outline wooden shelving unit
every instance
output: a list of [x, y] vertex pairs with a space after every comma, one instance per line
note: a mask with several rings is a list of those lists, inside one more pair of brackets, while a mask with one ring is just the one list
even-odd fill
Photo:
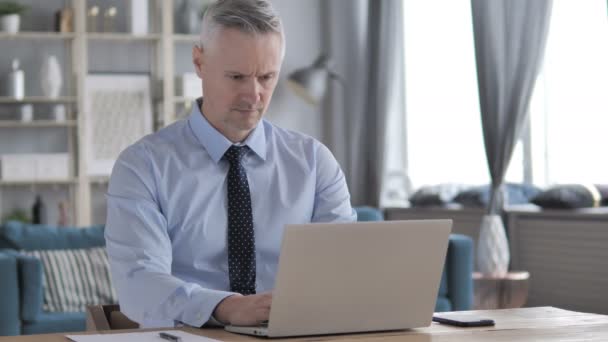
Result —
[[12, 181], [0, 180], [0, 186], [6, 187], [11, 186], [15, 187], [17, 186], [21, 187], [26, 186], [45, 186], [68, 185], [74, 185], [77, 183], [77, 179], [73, 178], [72, 179], [60, 180], [42, 180], [32, 181], [28, 180], [18, 181]]
[[70, 95], [53, 99], [36, 96], [28, 96], [19, 100], [0, 96], [0, 106], [16, 106], [25, 104], [44, 105], [63, 104], [68, 107], [68, 120], [60, 122], [49, 120], [36, 120], [28, 122], [13, 120], [0, 120], [0, 131], [10, 129], [29, 129], [67, 128], [68, 140], [68, 152], [71, 157], [73, 179], [57, 181], [0, 181], [0, 187], [54, 186], [69, 186], [74, 208], [75, 225], [86, 226], [91, 225], [92, 211], [91, 188], [107, 186], [110, 177], [88, 176], [87, 150], [86, 120], [84, 92], [86, 76], [89, 72], [89, 45], [101, 43], [108, 44], [125, 44], [141, 42], [149, 44], [153, 63], [150, 72], [152, 83], [157, 86], [152, 87], [154, 119], [157, 129], [175, 121], [177, 106], [186, 104], [193, 99], [175, 96], [175, 70], [174, 65], [176, 44], [195, 44], [200, 38], [195, 34], [174, 34], [174, 3], [170, 0], [149, 0], [150, 14], [150, 23], [157, 23], [156, 28], [151, 25], [149, 34], [135, 35], [128, 33], [96, 33], [87, 32], [87, 9], [93, 2], [85, 0], [72, 0], [64, 2], [72, 7], [74, 14], [74, 32], [67, 33], [49, 32], [20, 32], [16, 34], [0, 33], [0, 51], [4, 42], [13, 41], [41, 41], [65, 45], [68, 64], [63, 66], [65, 79], [70, 79]]
[[71, 40], [75, 38], [75, 33], [68, 33], [46, 32], [20, 32], [16, 34], [12, 34], [0, 32], [0, 40]]
[[87, 39], [93, 41], [106, 41], [123, 42], [127, 43], [137, 41], [144, 41], [155, 42], [161, 40], [161, 35], [159, 34], [134, 35], [123, 33], [87, 33]]
[[176, 42], [197, 43], [198, 42], [200, 38], [199, 35], [185, 34], [175, 34], [174, 36], [173, 34], [173, 40]]
[[29, 122], [25, 122], [14, 120], [0, 120], [0, 128], [45, 128], [68, 127], [76, 127], [77, 125], [76, 120], [57, 121], [49, 120], [36, 120]]
[[17, 99], [9, 97], [0, 97], [0, 104], [48, 104], [75, 103], [77, 100], [77, 98], [73, 96], [65, 96], [57, 98], [50, 98], [39, 96], [28, 96], [21, 99]]

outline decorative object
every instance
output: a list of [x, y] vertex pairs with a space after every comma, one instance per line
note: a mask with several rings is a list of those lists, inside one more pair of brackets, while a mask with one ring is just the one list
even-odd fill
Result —
[[69, 7], [66, 7], [56, 12], [55, 17], [55, 32], [68, 33], [74, 31], [74, 16], [73, 9]]
[[199, 33], [200, 29], [201, 16], [202, 12], [201, 11], [202, 9], [200, 1], [190, 0], [182, 0], [182, 2], [179, 10], [179, 14], [180, 32], [186, 34], [192, 34]]
[[61, 91], [62, 81], [62, 74], [60, 66], [57, 57], [53, 55], [47, 55], [43, 61], [40, 73], [40, 79], [42, 91], [43, 95], [50, 98], [55, 99], [59, 97]]
[[295, 93], [311, 104], [317, 105], [324, 96], [327, 88], [327, 81], [328, 77], [333, 80], [336, 80], [343, 85], [343, 81], [341, 77], [332, 70], [329, 57], [325, 55], [320, 55], [312, 65], [295, 71], [288, 76], [288, 84]]
[[61, 227], [64, 227], [69, 225], [70, 224], [69, 213], [69, 204], [67, 200], [63, 200], [59, 202], [58, 207], [58, 220], [57, 225]]
[[99, 6], [95, 5], [89, 8], [87, 12], [87, 32], [98, 32], [98, 23], [99, 13], [100, 11]]
[[116, 24], [117, 8], [113, 6], [111, 6], [104, 11], [103, 26], [103, 32], [110, 33], [115, 32], [116, 30]]
[[19, 32], [20, 24], [20, 14], [28, 8], [16, 2], [10, 1], [4, 1], [0, 3], [0, 32], [6, 32], [11, 34], [15, 34]]
[[145, 135], [152, 132], [153, 118], [151, 99], [151, 90], [150, 79], [148, 75], [99, 75], [91, 74], [86, 76], [84, 113], [85, 117], [86, 155], [89, 161], [88, 174], [95, 176], [106, 176], [110, 174], [115, 161], [121, 151]]
[[134, 35], [144, 35], [148, 33], [149, 17], [148, 0], [130, 0], [129, 15], [130, 20], [129, 24], [130, 28], [130, 33]]
[[67, 118], [66, 109], [66, 107], [62, 104], [57, 104], [53, 106], [52, 116], [53, 114], [53, 120], [57, 122], [65, 122]]
[[24, 97], [25, 87], [25, 83], [24, 72], [20, 68], [20, 63], [18, 59], [13, 59], [12, 64], [12, 68], [11, 72], [7, 75], [7, 84], [6, 86], [7, 96], [21, 101]]
[[35, 224], [45, 224], [46, 216], [46, 211], [45, 204], [43, 203], [40, 195], [36, 195], [35, 201], [32, 207], [32, 223]]
[[32, 104], [25, 104], [20, 106], [20, 121], [25, 123], [26, 122], [31, 122], [33, 119], [33, 108]]
[[507, 274], [510, 259], [510, 255], [508, 241], [506, 237], [504, 226], [500, 215], [485, 215], [482, 219], [480, 233], [477, 248], [477, 265], [480, 272], [487, 276], [501, 277]]

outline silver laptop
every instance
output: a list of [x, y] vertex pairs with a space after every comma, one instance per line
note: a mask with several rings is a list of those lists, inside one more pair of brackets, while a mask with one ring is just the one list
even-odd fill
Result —
[[282, 246], [269, 320], [265, 326], [225, 326], [226, 331], [260, 336], [277, 337], [397, 330], [429, 326], [433, 315], [452, 224], [452, 220], [413, 220], [407, 221], [359, 222], [353, 223], [318, 223], [286, 226]]

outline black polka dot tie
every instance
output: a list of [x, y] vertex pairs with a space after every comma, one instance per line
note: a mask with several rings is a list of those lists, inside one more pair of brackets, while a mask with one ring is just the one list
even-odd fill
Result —
[[225, 159], [231, 164], [227, 177], [228, 183], [228, 255], [230, 288], [232, 292], [240, 293], [244, 295], [255, 294], [256, 272], [255, 243], [250, 192], [246, 172], [241, 163], [241, 159], [250, 149], [246, 146], [238, 146], [232, 145], [224, 155]]

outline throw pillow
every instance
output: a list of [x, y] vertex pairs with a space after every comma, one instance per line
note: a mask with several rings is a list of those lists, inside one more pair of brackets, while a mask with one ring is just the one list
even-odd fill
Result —
[[[602, 200], [602, 194], [595, 185], [570, 184], [566, 185], [560, 185], [554, 186], [542, 192], [533, 198], [531, 202], [543, 208], [552, 209], [572, 209], [596, 207], [600, 206], [608, 197], [608, 196]], [[601, 186], [604, 195], [608, 195], [608, 186]]]
[[[506, 183], [503, 188], [505, 193], [505, 204], [512, 205], [525, 204], [529, 203], [532, 198], [541, 192], [540, 189], [532, 185], [528, 184]], [[455, 196], [454, 201], [466, 207], [485, 208], [489, 205], [490, 199], [490, 185], [484, 185], [482, 186], [474, 187], [461, 192]]]
[[50, 312], [85, 312], [87, 305], [97, 305], [114, 304], [118, 302], [116, 293], [112, 286], [107, 255], [104, 247], [86, 249], [49, 250], [31, 251], [22, 251], [23, 254], [35, 257], [41, 261], [43, 268], [43, 310]]
[[409, 201], [412, 207], [435, 206], [444, 206], [452, 201], [456, 194], [470, 187], [467, 185], [446, 183], [432, 186], [424, 186], [419, 189], [409, 197]]
[[608, 206], [608, 184], [596, 184], [595, 186], [599, 192], [600, 193], [601, 201], [601, 206]]

